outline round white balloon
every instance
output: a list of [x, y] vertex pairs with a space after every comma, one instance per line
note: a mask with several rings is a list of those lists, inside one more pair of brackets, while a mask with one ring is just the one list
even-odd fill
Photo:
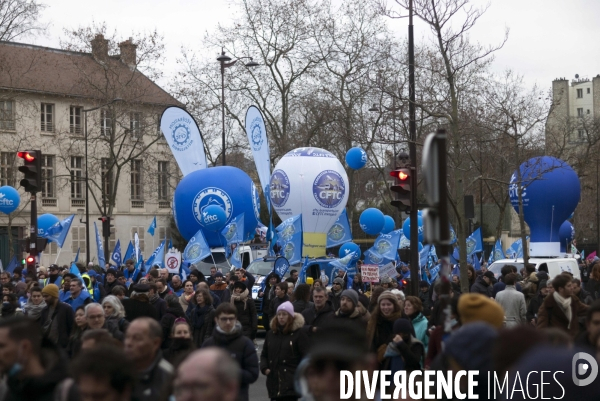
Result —
[[325, 254], [326, 235], [329, 229], [335, 222], [346, 206], [349, 193], [349, 184], [347, 175], [340, 161], [329, 151], [323, 149], [310, 147], [294, 149], [283, 156], [276, 166], [271, 176], [270, 183], [270, 200], [275, 210], [282, 220], [301, 214], [304, 237], [303, 256], [321, 256]]

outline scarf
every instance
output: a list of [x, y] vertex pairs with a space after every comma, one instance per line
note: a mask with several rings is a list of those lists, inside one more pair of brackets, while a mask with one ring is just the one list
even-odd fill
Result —
[[155, 294], [149, 297], [149, 299], [150, 303], [153, 304], [159, 299], [159, 295], [157, 294]]
[[29, 299], [28, 302], [25, 304], [23, 308], [27, 316], [35, 320], [36, 320], [41, 316], [42, 310], [46, 307], [46, 303], [47, 302], [43, 301], [38, 305], [34, 305]]
[[237, 294], [235, 293], [231, 294], [231, 299], [230, 301], [232, 305], [233, 303], [234, 305], [235, 301], [240, 301], [244, 303], [244, 311], [246, 308], [246, 301], [248, 298], [249, 291], [247, 289], [242, 292], [243, 293]]
[[205, 316], [209, 313], [212, 308], [210, 305], [203, 306], [197, 305], [194, 311], [192, 322], [194, 327], [197, 328], [201, 328], [204, 324], [205, 320]]
[[566, 298], [566, 299], [561, 296], [557, 291], [553, 291], [553, 296], [555, 300], [565, 314], [569, 322], [568, 327], [566, 328], [570, 329], [570, 327], [572, 320], [572, 315], [571, 304], [572, 298], [570, 297]]

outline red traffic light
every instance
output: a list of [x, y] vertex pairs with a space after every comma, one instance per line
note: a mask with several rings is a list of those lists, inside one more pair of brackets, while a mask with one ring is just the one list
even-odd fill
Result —
[[31, 255], [26, 258], [26, 263], [29, 264], [33, 264], [35, 260], [35, 258]]
[[25, 159], [27, 162], [31, 162], [35, 160], [35, 156], [29, 152], [28, 152], [21, 151], [17, 153], [17, 157]]
[[390, 172], [390, 176], [394, 177], [401, 181], [406, 181], [410, 178], [410, 174], [409, 169], [398, 169]]

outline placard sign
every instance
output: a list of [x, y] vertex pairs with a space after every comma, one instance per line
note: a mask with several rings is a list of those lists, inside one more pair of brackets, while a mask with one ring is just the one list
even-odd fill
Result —
[[382, 277], [386, 276], [391, 278], [395, 278], [397, 275], [396, 267], [394, 262], [390, 262], [380, 267], [379, 272], [379, 276]]
[[175, 248], [170, 248], [165, 257], [165, 265], [169, 272], [170, 273], [178, 274], [181, 262], [181, 253]]
[[379, 265], [363, 264], [361, 267], [361, 273], [362, 281], [365, 282], [378, 282], [379, 280]]

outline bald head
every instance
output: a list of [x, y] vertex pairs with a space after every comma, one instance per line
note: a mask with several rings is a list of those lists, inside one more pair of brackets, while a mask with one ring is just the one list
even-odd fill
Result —
[[209, 287], [207, 283], [205, 282], [201, 282], [197, 284], [197, 286], [199, 289], [203, 288], [207, 290], [209, 290]]
[[217, 401], [237, 401], [240, 384], [239, 379], [241, 375], [240, 368], [237, 362], [232, 359], [224, 350], [214, 347], [208, 347], [194, 352], [179, 366], [174, 384], [175, 388], [176, 401], [194, 401], [195, 389], [202, 389], [202, 399], [209, 399]]

